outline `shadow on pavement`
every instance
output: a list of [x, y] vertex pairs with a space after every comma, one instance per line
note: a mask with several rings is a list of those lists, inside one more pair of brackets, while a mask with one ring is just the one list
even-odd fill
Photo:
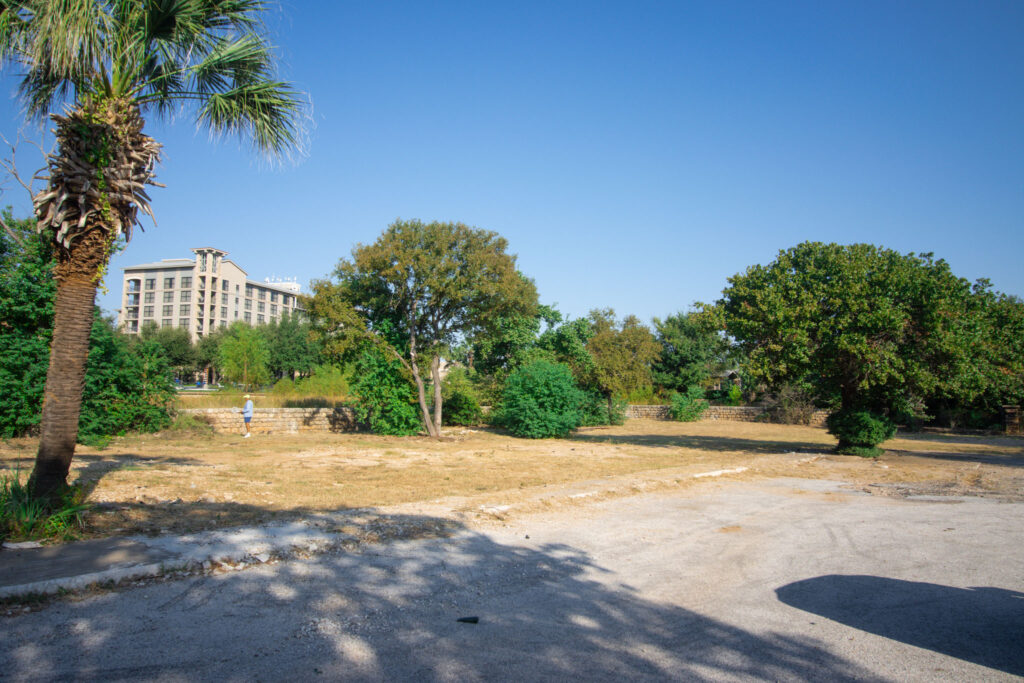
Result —
[[1024, 675], [1024, 650], [1021, 639], [1024, 634], [1024, 593], [993, 587], [964, 589], [935, 584], [861, 575], [828, 575], [791, 583], [776, 590], [777, 597], [783, 603], [867, 632], [1019, 676]]
[[[871, 671], [831, 653], [825, 643], [812, 639], [749, 631], [688, 610], [644, 600], [577, 549], [564, 545], [505, 544], [461, 528], [452, 539], [399, 541], [386, 546], [365, 545], [307, 560], [297, 560], [246, 571], [170, 582], [55, 604], [42, 611], [7, 620], [0, 632], [0, 658], [12, 680], [76, 679], [245, 680], [255, 679], [446, 680], [825, 679], [843, 681], [878, 679]], [[446, 521], [422, 516], [417, 521], [427, 526]], [[478, 617], [478, 623], [459, 623], [462, 617]]]

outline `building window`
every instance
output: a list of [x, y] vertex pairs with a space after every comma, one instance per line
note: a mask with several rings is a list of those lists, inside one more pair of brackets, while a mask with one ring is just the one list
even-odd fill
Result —
[[201, 253], [199, 260], [199, 268], [200, 272], [205, 272], [207, 269], [207, 253]]
[[148, 292], [144, 294], [144, 303], [155, 303], [155, 292]]
[[139, 306], [139, 299], [138, 294], [127, 294], [126, 301], [128, 306]]
[[278, 302], [278, 292], [271, 292], [270, 295], [270, 301], [274, 303]]
[[145, 281], [145, 290], [154, 290], [156, 286], [156, 278], [147, 278]]
[[263, 315], [257, 315], [257, 325], [261, 325], [265, 323], [265, 316]]
[[189, 327], [189, 320], [186, 318], [182, 318], [184, 319], [179, 319], [179, 323], [178, 324], [179, 328], [188, 329]]
[[266, 304], [264, 302], [260, 301], [259, 303], [258, 301], [258, 311], [260, 312], [264, 312]]
[[253, 296], [254, 288], [251, 286], [247, 285], [245, 290], [245, 294], [248, 298]]
[[174, 301], [174, 294], [171, 290], [163, 293], [163, 303], [170, 303]]
[[134, 320], [129, 323], [129, 328], [130, 332], [137, 333], [138, 331], [138, 320]]
[[190, 313], [190, 306], [187, 304], [182, 304], [179, 308], [179, 316], [188, 316]]
[[148, 318], [152, 318], [154, 313], [154, 306], [145, 306], [143, 309], [143, 313], [144, 317]]
[[252, 314], [249, 312], [245, 312], [244, 315], [244, 321], [247, 323], [251, 324], [252, 320]]
[[227, 327], [227, 323], [226, 320], [221, 320], [219, 323], [219, 327], [221, 328], [225, 328]]
[[272, 316], [276, 316], [278, 312], [278, 307], [275, 303], [270, 306], [270, 313]]
[[140, 291], [140, 281], [137, 279], [127, 280], [127, 292], [131, 293]]
[[225, 280], [222, 280], [221, 284], [221, 288], [223, 292], [228, 292], [229, 290], [229, 281]]
[[290, 296], [288, 295], [283, 295], [282, 300], [282, 304], [285, 306], [289, 306], [290, 302]]
[[226, 319], [227, 317], [227, 307], [222, 305], [221, 310], [221, 318]]
[[181, 291], [179, 298], [180, 302], [191, 302], [191, 291], [185, 290], [187, 291]]
[[173, 315], [173, 305], [165, 305], [162, 310], [163, 316], [168, 317]]
[[228, 302], [228, 294], [222, 292], [221, 297], [221, 303], [223, 304], [227, 304]]
[[165, 318], [167, 319], [163, 319], [161, 323], [161, 327], [172, 327], [173, 323], [173, 319]]
[[240, 288], [238, 284], [236, 284], [235, 287], [235, 293], [238, 294], [240, 290]]
[[252, 303], [253, 303], [251, 299], [246, 299], [244, 306], [245, 310], [250, 311], [252, 308]]
[[240, 311], [236, 310], [234, 312], [234, 319], [236, 319], [236, 321], [239, 317], [239, 312]]
[[175, 278], [171, 277], [165, 277], [163, 285], [164, 289], [174, 289]]
[[265, 290], [260, 289], [258, 293], [258, 298], [261, 300], [265, 300], [267, 294], [266, 290]]
[[182, 276], [180, 285], [182, 289], [190, 289], [192, 286], [192, 276]]
[[237, 297], [235, 297], [234, 304], [235, 304], [235, 308], [237, 308], [239, 304], [239, 298]]

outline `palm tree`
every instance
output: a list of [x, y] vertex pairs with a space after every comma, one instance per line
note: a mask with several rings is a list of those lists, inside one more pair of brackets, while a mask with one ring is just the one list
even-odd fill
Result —
[[55, 278], [58, 284], [51, 355], [43, 403], [39, 449], [30, 484], [38, 497], [49, 496], [65, 488], [76, 440], [96, 287], [119, 240], [128, 241], [142, 213], [152, 216], [146, 185], [155, 185], [154, 170], [161, 146], [143, 132], [144, 114], [166, 115], [182, 107], [195, 112], [197, 122], [216, 132], [236, 133], [251, 139], [258, 150], [279, 156], [297, 148], [303, 101], [292, 85], [275, 80], [273, 53], [264, 36], [260, 16], [265, 7], [261, 0], [0, 0], [0, 62], [23, 71], [19, 88], [29, 119], [40, 120], [59, 103], [65, 103], [63, 115], [51, 114], [58, 151], [48, 157], [47, 187], [34, 197], [38, 231], [52, 239], [56, 257]]

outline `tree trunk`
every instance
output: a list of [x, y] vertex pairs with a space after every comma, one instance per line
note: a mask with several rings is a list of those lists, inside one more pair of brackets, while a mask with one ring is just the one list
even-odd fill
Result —
[[435, 356], [432, 361], [431, 366], [431, 374], [434, 385], [433, 389], [434, 397], [434, 411], [433, 418], [436, 435], [440, 437], [442, 424], [442, 390], [441, 379], [439, 370], [440, 364], [440, 356]]
[[39, 449], [29, 485], [37, 498], [51, 497], [65, 489], [77, 439], [85, 371], [89, 350], [89, 341], [93, 320], [97, 276], [100, 267], [107, 262], [106, 241], [101, 231], [94, 231], [76, 242], [70, 253], [59, 255], [54, 274], [58, 284], [55, 304], [53, 336], [41, 416]]
[[614, 424], [613, 413], [613, 395], [610, 391], [606, 396], [607, 402], [608, 424], [610, 425]]
[[421, 410], [421, 417], [429, 436], [434, 437], [439, 436], [438, 432], [435, 428], [426, 403], [424, 383], [419, 371], [416, 347], [416, 336], [414, 331], [410, 333], [410, 367], [417, 389], [419, 406]]

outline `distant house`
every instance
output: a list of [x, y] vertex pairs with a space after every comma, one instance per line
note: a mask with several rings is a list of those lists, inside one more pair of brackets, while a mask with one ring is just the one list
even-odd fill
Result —
[[226, 257], [228, 252], [209, 247], [193, 248], [193, 259], [169, 259], [124, 268], [121, 308], [119, 312], [119, 328], [127, 334], [136, 334], [149, 322], [162, 327], [178, 327], [188, 330], [194, 343], [205, 334], [236, 321], [259, 325], [280, 319], [285, 313], [292, 314], [303, 311], [299, 298], [300, 285], [293, 281], [273, 282], [248, 280], [246, 271]]

